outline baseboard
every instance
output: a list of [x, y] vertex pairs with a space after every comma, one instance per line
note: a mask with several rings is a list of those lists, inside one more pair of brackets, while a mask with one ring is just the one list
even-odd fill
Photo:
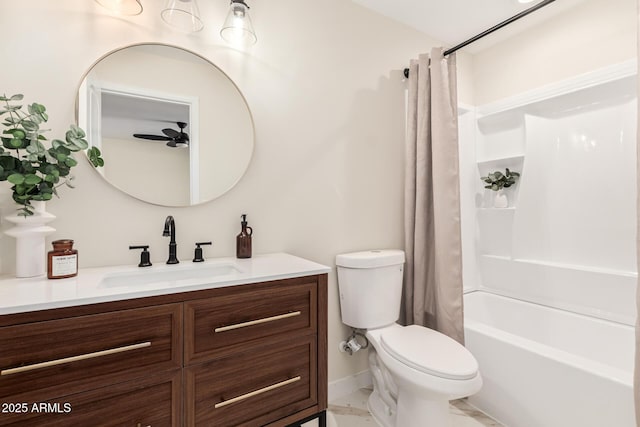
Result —
[[369, 370], [366, 370], [359, 373], [333, 381], [328, 383], [328, 398], [329, 402], [333, 401], [353, 393], [362, 388], [371, 387], [372, 385], [372, 379]]

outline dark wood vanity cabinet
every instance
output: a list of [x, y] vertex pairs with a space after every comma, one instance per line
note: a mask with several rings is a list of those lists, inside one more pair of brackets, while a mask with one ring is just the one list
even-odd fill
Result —
[[[0, 414], [0, 425], [20, 427], [60, 427], [83, 426], [118, 427], [126, 426], [141, 427], [168, 427], [181, 425], [181, 391], [182, 374], [180, 369], [129, 381], [80, 393], [69, 395], [46, 401], [38, 399], [37, 392], [34, 398], [24, 402], [29, 404], [25, 411], [16, 413], [16, 409], [7, 407], [7, 412]], [[10, 396], [2, 401], [19, 402]]]
[[97, 304], [0, 316], [0, 426], [68, 426], [73, 425], [132, 426], [283, 427], [327, 409], [327, 275], [317, 275]]
[[33, 313], [33, 321], [20, 324], [21, 315], [0, 316], [0, 329], [0, 426], [70, 426], [79, 425], [122, 426], [176, 426], [181, 424], [183, 306], [178, 302], [146, 306], [143, 300], [138, 307], [123, 309], [116, 303], [100, 304], [91, 309], [89, 315], [67, 316], [74, 310], [70, 308]]

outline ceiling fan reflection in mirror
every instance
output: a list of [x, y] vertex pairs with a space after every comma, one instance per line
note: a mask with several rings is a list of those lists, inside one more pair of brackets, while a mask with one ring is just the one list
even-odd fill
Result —
[[166, 145], [170, 147], [179, 148], [188, 147], [189, 143], [189, 135], [183, 130], [187, 127], [187, 123], [183, 122], [176, 122], [177, 126], [181, 129], [179, 131], [169, 128], [162, 129], [162, 133], [165, 135], [141, 134], [133, 134], [134, 137], [142, 139], [162, 141], [168, 141]]

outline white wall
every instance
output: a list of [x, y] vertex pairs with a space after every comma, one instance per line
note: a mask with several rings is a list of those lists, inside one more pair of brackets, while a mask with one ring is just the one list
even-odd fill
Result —
[[[202, 0], [199, 4], [206, 26], [200, 34], [182, 35], [164, 27], [158, 15], [162, 1], [145, 0], [143, 14], [136, 17], [110, 17], [96, 2], [71, 0], [25, 0], [3, 4], [0, 25], [8, 38], [3, 44], [2, 93], [24, 93], [28, 102], [39, 101], [50, 111], [51, 136], [60, 137], [74, 120], [74, 104], [78, 86], [85, 71], [104, 53], [131, 43], [163, 42], [187, 48], [213, 61], [235, 81], [247, 99], [255, 120], [256, 140], [254, 156], [246, 174], [234, 189], [213, 202], [191, 208], [164, 208], [140, 202], [111, 187], [84, 161], [75, 169], [76, 189], [61, 188], [61, 199], [50, 202], [47, 208], [58, 217], [52, 224], [57, 230], [49, 239], [74, 238], [82, 267], [138, 263], [138, 253], [127, 250], [130, 244], [150, 244], [152, 262], [166, 261], [168, 241], [161, 236], [165, 216], [171, 214], [176, 218], [179, 257], [185, 262], [193, 257], [194, 241], [213, 240], [214, 246], [205, 248], [205, 257], [233, 256], [242, 213], [246, 213], [254, 232], [254, 254], [284, 251], [332, 266], [336, 253], [373, 248], [398, 248], [402, 246], [402, 201], [404, 138], [404, 83], [401, 73], [410, 58], [428, 50], [435, 42], [426, 36], [344, 0], [272, 0], [251, 2], [251, 12], [259, 42], [247, 52], [230, 49], [219, 39], [218, 32], [229, 2]], [[337, 344], [348, 332], [340, 323], [335, 272], [329, 275], [329, 380], [338, 379], [366, 369], [365, 351], [352, 358], [337, 351]], [[4, 235], [0, 240], [2, 272], [12, 274], [14, 261], [14, 240]], [[14, 210], [6, 183], [0, 187], [1, 214], [6, 215]]]
[[[482, 51], [473, 57], [473, 87], [475, 91], [475, 105], [482, 105], [541, 86], [636, 57], [637, 5], [635, 0], [588, 0], [532, 28]], [[551, 4], [546, 8], [553, 8], [556, 4]]]

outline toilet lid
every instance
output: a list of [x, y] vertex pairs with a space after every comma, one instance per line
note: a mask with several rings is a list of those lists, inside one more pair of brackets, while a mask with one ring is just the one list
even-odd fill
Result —
[[434, 330], [416, 325], [392, 329], [383, 333], [381, 337], [381, 344], [385, 350], [402, 363], [422, 372], [443, 378], [459, 380], [470, 379], [476, 376], [478, 371], [478, 364], [472, 354], [463, 346], [451, 338]]

